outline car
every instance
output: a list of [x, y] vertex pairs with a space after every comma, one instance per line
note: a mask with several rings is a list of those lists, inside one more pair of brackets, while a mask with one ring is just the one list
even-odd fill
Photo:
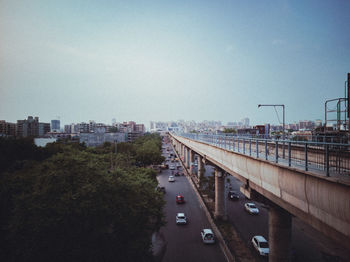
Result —
[[245, 203], [245, 210], [251, 214], [259, 214], [259, 210], [254, 203]]
[[169, 182], [175, 182], [175, 180], [174, 176], [169, 176], [168, 181]]
[[186, 213], [177, 213], [176, 218], [176, 224], [187, 224], [187, 218], [185, 214]]
[[170, 165], [169, 169], [170, 167], [170, 170], [175, 170], [175, 166], [174, 165]]
[[214, 244], [215, 242], [215, 236], [212, 230], [210, 229], [204, 229], [201, 231], [201, 235], [203, 243], [208, 244]]
[[176, 196], [176, 203], [179, 204], [186, 202], [185, 201], [183, 196], [179, 194], [179, 195]]
[[257, 236], [259, 235], [252, 237], [252, 243], [254, 247], [259, 253], [262, 256], [268, 256], [269, 254], [269, 246], [267, 240], [262, 236]]
[[180, 176], [180, 174], [181, 173], [177, 172], [176, 171], [175, 176]]
[[229, 191], [228, 194], [228, 198], [231, 200], [239, 200], [239, 196], [237, 192], [235, 191]]

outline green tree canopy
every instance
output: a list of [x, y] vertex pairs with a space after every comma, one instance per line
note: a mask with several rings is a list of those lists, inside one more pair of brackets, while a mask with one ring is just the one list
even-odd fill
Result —
[[226, 133], [233, 133], [233, 134], [237, 133], [236, 129], [232, 128], [226, 128], [221, 132]]
[[[162, 209], [164, 204], [163, 195], [154, 190], [157, 184], [155, 171], [149, 169], [133, 167], [131, 163], [127, 164], [123, 161], [126, 155], [117, 153], [115, 169], [111, 169], [111, 152], [104, 151], [112, 145], [106, 144], [99, 149], [90, 150], [79, 146], [52, 144], [48, 150], [57, 153], [39, 162], [32, 162], [13, 172], [5, 172], [0, 175], [0, 261], [152, 261], [151, 246], [151, 234], [159, 229], [164, 223]], [[153, 148], [149, 153], [158, 146], [153, 143], [145, 140], [144, 144], [135, 146], [136, 150], [141, 146], [146, 150]]]

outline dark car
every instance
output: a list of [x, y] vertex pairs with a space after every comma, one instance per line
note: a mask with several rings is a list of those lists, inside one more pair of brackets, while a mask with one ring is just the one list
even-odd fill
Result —
[[237, 192], [233, 191], [229, 191], [228, 194], [228, 198], [231, 200], [239, 200], [239, 196]]
[[180, 176], [180, 174], [181, 173], [177, 172], [176, 171], [175, 176]]

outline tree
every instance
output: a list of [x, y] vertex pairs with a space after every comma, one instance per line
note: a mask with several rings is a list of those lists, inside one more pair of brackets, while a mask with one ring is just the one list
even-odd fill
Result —
[[0, 219], [1, 223], [0, 246], [0, 261], [7, 261], [151, 261], [151, 234], [162, 226], [164, 222], [162, 210], [164, 203], [162, 195], [154, 190], [157, 184], [154, 171], [136, 167], [125, 169], [118, 168], [110, 171], [109, 154], [99, 153], [93, 153], [86, 150], [62, 146], [62, 151], [43, 161], [12, 173], [4, 173], [0, 178], [0, 192], [1, 202]]
[[236, 129], [232, 128], [226, 128], [221, 132], [226, 133], [231, 133], [236, 134], [237, 133]]
[[136, 148], [136, 161], [140, 163], [143, 166], [145, 166], [153, 164], [161, 164], [165, 159], [161, 154], [159, 149], [154, 141], [150, 140], [145, 142], [140, 146]]

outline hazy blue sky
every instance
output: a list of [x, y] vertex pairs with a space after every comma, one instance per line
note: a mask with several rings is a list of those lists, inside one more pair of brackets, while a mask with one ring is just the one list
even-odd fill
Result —
[[92, 120], [108, 123], [115, 117], [117, 121], [134, 120], [148, 125], [150, 120], [209, 120], [236, 121], [248, 116], [253, 124], [278, 123], [274, 108], [257, 109], [259, 103], [286, 104], [286, 123], [307, 119], [324, 119], [324, 100], [344, 96], [344, 82], [350, 69], [350, 0], [282, 1], [233, 1], [114, 1], [98, 1], [0, 0], [0, 119], [14, 122], [29, 115], [38, 116], [43, 123], [60, 116], [62, 124]]

